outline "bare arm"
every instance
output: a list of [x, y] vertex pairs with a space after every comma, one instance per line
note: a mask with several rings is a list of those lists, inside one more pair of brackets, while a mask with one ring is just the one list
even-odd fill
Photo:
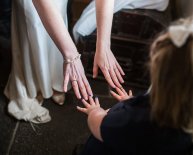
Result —
[[92, 133], [98, 140], [103, 141], [101, 134], [101, 129], [100, 131], [102, 121], [106, 115], [107, 113], [104, 109], [100, 108], [101, 109], [93, 110], [88, 116], [88, 124], [89, 128]]
[[113, 16], [114, 2], [114, 0], [96, 0], [96, 8], [97, 26], [97, 46], [99, 47], [108, 46], [106, 47], [110, 48], [111, 32]]
[[125, 75], [121, 67], [114, 56], [111, 50], [111, 33], [113, 16], [114, 2], [114, 0], [95, 0], [96, 2], [96, 6], [97, 26], [97, 35], [96, 52], [94, 62], [93, 73], [93, 77], [96, 77], [98, 74], [98, 69], [100, 68], [103, 73], [105, 77], [105, 78], [110, 85], [110, 86], [114, 88], [117, 87], [122, 87], [120, 83], [123, 83], [124, 81], [122, 77], [124, 75]]
[[77, 50], [72, 40], [64, 23], [64, 21], [61, 15], [55, 7], [52, 0], [33, 0], [33, 3], [45, 27], [47, 31], [56, 45], [59, 49], [65, 59], [75, 60], [76, 61], [71, 61], [71, 63], [64, 63], [64, 91], [66, 92], [69, 81], [71, 81], [75, 94], [79, 100], [82, 97], [87, 100], [89, 95], [93, 96], [93, 94], [87, 79], [85, 75], [84, 69], [82, 63], [80, 59], [76, 59], [74, 58], [79, 58]]
[[66, 27], [64, 23], [64, 21], [61, 15], [54, 6], [52, 0], [33, 0], [33, 3], [44, 25], [47, 31], [59, 49], [64, 57], [73, 58], [74, 55], [77, 55], [77, 50], [72, 40]]
[[77, 107], [78, 110], [88, 115], [88, 125], [91, 132], [98, 140], [103, 141], [101, 134], [100, 128], [101, 126], [102, 121], [107, 114], [107, 111], [106, 111], [100, 107], [99, 101], [98, 98], [95, 98], [95, 102], [92, 97], [89, 97], [89, 103], [84, 100], [82, 101], [85, 107], [86, 108]]

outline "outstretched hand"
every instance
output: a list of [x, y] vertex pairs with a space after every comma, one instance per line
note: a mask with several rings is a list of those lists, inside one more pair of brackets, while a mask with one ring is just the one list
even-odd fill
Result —
[[98, 74], [98, 69], [100, 68], [105, 78], [111, 87], [115, 88], [116, 87], [122, 87], [121, 84], [125, 82], [124, 81], [122, 77], [122, 76], [126, 74], [123, 71], [121, 67], [114, 56], [111, 50], [110, 49], [100, 50], [96, 50], [96, 51], [94, 59], [93, 72], [93, 77], [96, 78]]
[[85, 113], [85, 114], [89, 115], [91, 111], [98, 109], [102, 109], [100, 106], [100, 104], [98, 99], [96, 96], [95, 100], [91, 97], [89, 97], [89, 102], [88, 102], [83, 99], [82, 101], [85, 108], [80, 108], [82, 107], [77, 106], [77, 109], [81, 112]]
[[74, 89], [75, 95], [76, 95], [78, 99], [85, 98], [83, 99], [88, 100], [88, 96], [93, 96], [93, 92], [92, 91], [89, 83], [85, 75], [85, 72], [82, 63], [80, 59], [78, 59], [72, 63], [64, 63], [64, 91], [67, 92], [67, 88], [69, 81], [71, 81], [73, 89]]
[[119, 101], [123, 101], [129, 99], [133, 97], [132, 91], [130, 89], [128, 93], [122, 88], [117, 88], [116, 86], [116, 89], [117, 93], [113, 92], [115, 91], [110, 91], [111, 95]]

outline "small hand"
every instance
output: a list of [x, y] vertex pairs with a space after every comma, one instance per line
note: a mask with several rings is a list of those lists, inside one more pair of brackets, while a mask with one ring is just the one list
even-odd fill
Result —
[[100, 104], [98, 98], [96, 97], [94, 101], [92, 97], [89, 97], [89, 103], [83, 99], [82, 101], [85, 108], [80, 108], [82, 107], [77, 106], [77, 109], [81, 112], [85, 113], [85, 114], [89, 115], [91, 111], [98, 109], [102, 109], [100, 106]]
[[79, 59], [71, 63], [67, 63], [69, 64], [64, 63], [64, 91], [67, 92], [67, 88], [69, 81], [70, 80], [76, 96], [77, 96], [78, 100], [79, 99], [83, 98], [81, 96], [81, 93], [83, 97], [86, 101], [88, 98], [88, 96], [93, 96], [93, 94], [89, 83], [85, 75], [85, 72], [82, 63], [80, 59]]
[[133, 97], [132, 91], [130, 89], [128, 93], [122, 88], [117, 88], [116, 86], [116, 92], [117, 90], [118, 94], [113, 91], [110, 91], [110, 92], [114, 98], [115, 97], [118, 101], [121, 101], [129, 99]]
[[94, 58], [93, 73], [93, 77], [96, 78], [98, 74], [98, 69], [100, 68], [105, 78], [111, 87], [115, 88], [116, 86], [118, 87], [122, 87], [120, 83], [124, 83], [122, 76], [126, 74], [123, 71], [121, 67], [114, 56], [111, 50], [109, 49], [103, 49], [105, 50], [100, 49], [98, 50], [97, 48], [96, 53]]

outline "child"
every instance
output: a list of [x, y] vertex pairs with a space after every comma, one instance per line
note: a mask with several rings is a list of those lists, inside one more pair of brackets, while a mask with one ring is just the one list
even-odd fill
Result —
[[84, 100], [83, 101], [85, 108], [77, 107], [78, 110], [88, 115], [88, 125], [93, 135], [88, 140], [81, 154], [82, 155], [187, 155], [191, 154], [192, 148], [192, 140], [191, 135], [193, 131], [193, 27], [191, 25], [189, 20], [184, 20], [171, 27], [153, 43], [150, 55], [151, 88], [150, 92], [141, 96], [133, 97], [131, 91], [128, 96], [127, 93], [122, 89], [116, 88], [118, 94], [111, 92], [114, 97], [122, 101], [107, 111], [100, 107], [98, 97], [93, 100], [90, 96], [89, 103]]

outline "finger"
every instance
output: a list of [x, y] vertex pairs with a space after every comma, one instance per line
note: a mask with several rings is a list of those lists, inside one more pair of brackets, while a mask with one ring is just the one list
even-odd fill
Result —
[[93, 78], [96, 78], [98, 75], [98, 65], [95, 65], [94, 63], [93, 70]]
[[121, 99], [121, 97], [119, 95], [112, 91], [110, 91], [111, 95], [115, 98], [120, 101]]
[[124, 87], [120, 88], [121, 90], [124, 94], [124, 95], [128, 95], [124, 88], [122, 88]]
[[89, 96], [93, 96], [93, 93], [89, 83], [85, 75], [83, 75], [82, 79], [85, 86], [88, 94]]
[[89, 101], [91, 105], [95, 105], [95, 103], [93, 99], [93, 97], [89, 96]]
[[116, 75], [114, 71], [114, 69], [110, 69], [109, 72], [111, 77], [113, 81], [117, 87], [122, 87], [118, 80]]
[[104, 111], [108, 112], [107, 113], [109, 112], [110, 108]]
[[131, 90], [129, 90], [129, 96], [133, 96], [133, 94]]
[[82, 101], [83, 105], [87, 108], [90, 107], [90, 104], [83, 99]]
[[[125, 95], [125, 93], [122, 91], [122, 89], [120, 89], [120, 88], [116, 87], [116, 90], [120, 96], [124, 96]], [[127, 93], [126, 94], [127, 94]]]
[[88, 100], [88, 95], [84, 84], [81, 78], [80, 80], [79, 78], [78, 83], [79, 89], [81, 92], [81, 93], [85, 100]]
[[70, 77], [70, 81], [71, 79], [73, 89], [75, 94], [78, 99], [81, 99], [81, 97], [78, 85], [78, 81], [76, 81], [80, 79], [78, 79], [79, 75], [78, 77], [76, 70], [76, 66], [73, 65], [75, 64], [69, 64], [71, 65], [71, 69], [72, 75]]
[[100, 105], [98, 97], [95, 97], [95, 102], [97, 106], [101, 106]]
[[103, 72], [105, 78], [111, 87], [114, 88], [116, 87], [112, 80], [110, 75], [107, 69], [105, 68], [104, 70], [102, 67], [101, 71]]
[[64, 80], [63, 84], [64, 92], [68, 92], [67, 91], [69, 80], [69, 74], [65, 74], [64, 76]]
[[87, 109], [86, 108], [82, 108], [78, 106], [77, 107], [78, 112], [79, 111], [87, 114]]
[[116, 67], [114, 70], [116, 75], [118, 79], [121, 83], [124, 83], [124, 81], [118, 69]]
[[65, 64], [63, 64], [64, 76], [63, 86], [64, 92], [67, 92], [67, 89], [69, 81], [69, 75], [68, 70], [69, 66]]
[[119, 64], [118, 61], [116, 65], [119, 70], [119, 72], [122, 74], [120, 75], [125, 75], [125, 74], [122, 68]]
[[75, 94], [78, 99], [81, 99], [81, 96], [79, 90], [78, 84], [76, 80], [71, 80], [72, 82], [72, 86]]

